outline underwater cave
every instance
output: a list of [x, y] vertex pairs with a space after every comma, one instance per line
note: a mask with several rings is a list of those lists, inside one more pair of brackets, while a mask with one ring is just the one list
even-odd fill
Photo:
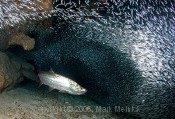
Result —
[[22, 0], [4, 0], [0, 2], [0, 93], [0, 119], [107, 119], [175, 119], [175, 27], [175, 0], [125, 0], [121, 1], [115, 0]]

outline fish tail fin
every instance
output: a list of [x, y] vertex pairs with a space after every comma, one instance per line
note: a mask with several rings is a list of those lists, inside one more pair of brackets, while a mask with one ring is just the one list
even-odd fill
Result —
[[38, 88], [39, 88], [44, 84], [42, 82], [39, 82]]

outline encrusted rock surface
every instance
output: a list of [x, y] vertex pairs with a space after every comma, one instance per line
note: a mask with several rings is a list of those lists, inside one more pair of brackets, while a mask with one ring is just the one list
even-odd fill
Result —
[[4, 53], [0, 52], [0, 58], [1, 56], [0, 61], [0, 83], [1, 81], [0, 86], [0, 91], [1, 91], [6, 88], [13, 86], [17, 81], [21, 81], [22, 80], [20, 76], [20, 74], [12, 64], [8, 56]]
[[23, 47], [25, 51], [26, 50], [32, 50], [33, 49], [35, 44], [35, 40], [33, 38], [29, 38], [31, 37], [24, 35], [26, 34], [19, 33], [17, 34], [11, 34], [11, 38], [10, 38], [8, 43], [9, 47], [11, 45], [19, 45]]
[[23, 81], [23, 77], [26, 75], [27, 78], [31, 78], [30, 77], [32, 73], [32, 77], [31, 77], [33, 80], [37, 79], [37, 75], [35, 78], [35, 75], [33, 73], [34, 67], [23, 60], [19, 58], [18, 58], [13, 55], [9, 53], [6, 54], [2, 52], [0, 52], [0, 92], [4, 90], [4, 89], [7, 90], [13, 87], [18, 83], [22, 81]]

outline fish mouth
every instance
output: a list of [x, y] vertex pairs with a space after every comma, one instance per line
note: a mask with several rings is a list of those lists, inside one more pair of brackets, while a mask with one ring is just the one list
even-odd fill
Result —
[[79, 95], [82, 95], [86, 93], [87, 91], [88, 90], [84, 89], [80, 92], [79, 91]]

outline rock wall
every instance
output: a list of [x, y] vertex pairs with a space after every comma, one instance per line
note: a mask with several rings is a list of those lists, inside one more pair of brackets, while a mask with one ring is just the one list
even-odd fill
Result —
[[17, 84], [23, 81], [24, 77], [24, 76], [32, 80], [36, 80], [37, 82], [37, 75], [36, 75], [33, 73], [34, 69], [34, 67], [30, 64], [25, 61], [26, 60], [21, 59], [10, 53], [6, 52], [7, 53], [0, 52], [0, 58], [1, 56], [0, 61], [0, 92], [5, 91], [3, 90], [8, 90], [12, 88]]

